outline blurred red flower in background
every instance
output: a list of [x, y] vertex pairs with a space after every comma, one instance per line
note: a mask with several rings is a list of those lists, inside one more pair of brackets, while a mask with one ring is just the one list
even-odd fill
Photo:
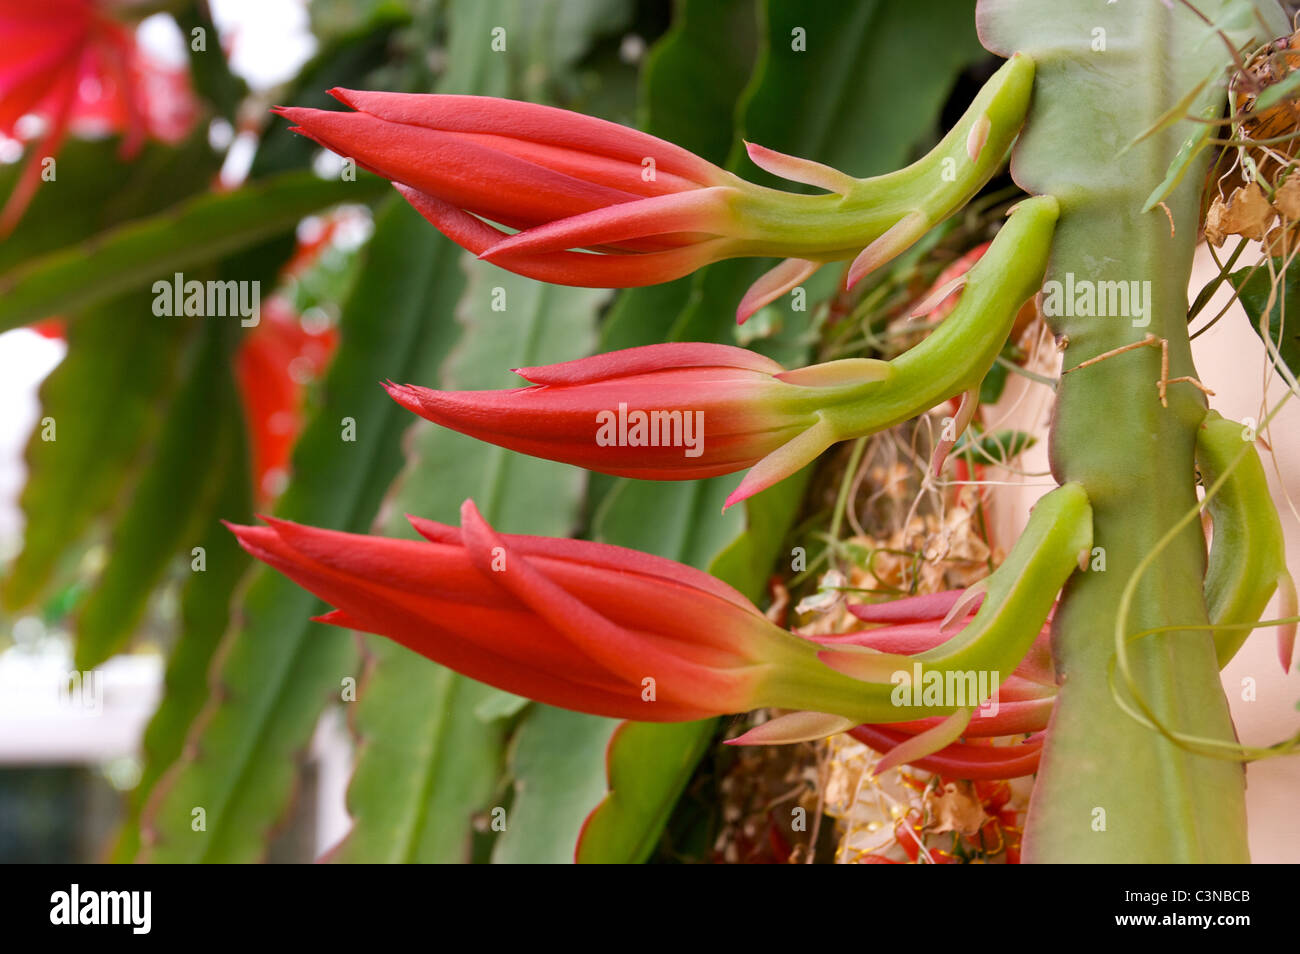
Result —
[[[283, 297], [272, 296], [262, 309], [261, 320], [242, 340], [236, 356], [235, 372], [248, 425], [254, 497], [260, 506], [276, 498], [288, 480], [291, 451], [303, 426], [303, 406], [308, 383], [326, 370], [338, 345], [338, 330], [334, 327], [315, 328], [308, 325]], [[301, 232], [296, 250], [281, 272], [291, 279], [310, 269], [337, 235], [341, 220], [338, 214], [323, 217], [308, 238]]]
[[[291, 451], [302, 426], [306, 386], [329, 366], [338, 344], [338, 330], [332, 326], [318, 328], [307, 325], [287, 301], [279, 295], [271, 297], [261, 309], [260, 322], [243, 336], [235, 356], [234, 371], [244, 407], [250, 444], [251, 470], [255, 502], [266, 505], [278, 495], [287, 480]], [[283, 275], [294, 277], [312, 267], [337, 234], [340, 217], [326, 217], [310, 239], [301, 239], [292, 257], [283, 270]], [[30, 325], [29, 329], [49, 339], [66, 339], [66, 321], [55, 316]]]
[[[25, 142], [36, 141], [27, 162], [0, 215], [0, 237], [10, 232], [21, 218], [41, 181], [43, 160], [55, 156], [69, 131], [99, 135], [122, 132], [122, 155], [133, 156], [149, 136], [171, 142], [184, 137], [198, 114], [186, 72], [162, 65], [138, 47], [130, 28], [112, 17], [119, 6], [103, 0], [0, 0], [0, 135]], [[38, 117], [41, 123], [35, 132], [23, 125], [25, 117]]]
[[276, 497], [287, 481], [290, 455], [303, 423], [303, 401], [306, 384], [321, 373], [329, 363], [337, 344], [337, 331], [331, 327], [317, 333], [305, 327], [299, 316], [281, 299], [272, 298], [263, 309], [260, 323], [245, 336], [237, 353], [235, 370], [248, 424], [255, 500], [264, 503]]

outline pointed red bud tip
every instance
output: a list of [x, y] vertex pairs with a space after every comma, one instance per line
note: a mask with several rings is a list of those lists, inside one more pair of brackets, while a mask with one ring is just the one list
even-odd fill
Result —
[[789, 635], [769, 622], [743, 596], [707, 574], [667, 560], [597, 543], [499, 534], [468, 500], [462, 509], [461, 529], [413, 518], [422, 540], [389, 539], [330, 531], [276, 519], [261, 527], [229, 525], [244, 549], [334, 606], [321, 622], [383, 635], [467, 676], [549, 704], [619, 718], [647, 721], [682, 721], [753, 709], [764, 670], [788, 651]]
[[399, 384], [390, 381], [381, 383], [391, 398], [406, 409], [418, 414], [422, 413], [422, 405], [415, 387]]
[[531, 386], [499, 391], [440, 391], [412, 385], [385, 384], [388, 393], [401, 405], [440, 425], [511, 450], [619, 476], [660, 480], [698, 479], [753, 468], [726, 504], [733, 504], [799, 470], [840, 437], [819, 412], [861, 393], [862, 387], [887, 379], [892, 372], [885, 362], [853, 359], [786, 372], [780, 364], [735, 346], [695, 343], [672, 343], [628, 349], [561, 364], [516, 370]]
[[294, 130], [368, 170], [391, 180], [424, 217], [463, 247], [512, 271], [554, 283], [600, 287], [630, 287], [669, 281], [727, 255], [737, 229], [731, 210], [738, 188], [753, 188], [685, 149], [627, 127], [561, 109], [490, 97], [404, 94], [335, 89], [330, 92], [353, 112], [280, 107], [272, 111], [294, 123]]

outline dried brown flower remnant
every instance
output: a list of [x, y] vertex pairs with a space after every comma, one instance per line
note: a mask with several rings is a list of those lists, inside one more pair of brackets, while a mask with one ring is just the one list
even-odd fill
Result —
[[1287, 256], [1300, 239], [1300, 175], [1292, 173], [1276, 190], [1273, 199], [1273, 206], [1282, 218], [1269, 229], [1266, 240], [1270, 256]]
[[936, 834], [951, 831], [970, 836], [977, 835], [988, 819], [981, 800], [976, 795], [973, 784], [968, 781], [946, 782], [941, 788], [930, 789], [927, 796], [927, 806], [934, 823], [931, 830]]
[[1273, 206], [1284, 218], [1293, 221], [1300, 219], [1300, 175], [1291, 174], [1274, 193]]
[[1217, 247], [1222, 246], [1228, 235], [1239, 235], [1245, 238], [1258, 241], [1263, 239], [1276, 213], [1258, 183], [1252, 182], [1234, 190], [1226, 204], [1221, 197], [1215, 197], [1208, 212], [1205, 229], [1206, 239]]
[[[1283, 80], [1300, 65], [1300, 31], [1289, 38], [1282, 38], [1259, 51], [1246, 66], [1247, 77], [1239, 78], [1235, 84], [1243, 88], [1233, 98], [1234, 113], [1246, 114], [1240, 124], [1240, 137], [1250, 140], [1275, 140], [1295, 132], [1300, 125], [1300, 102], [1289, 96], [1259, 112], [1254, 108], [1260, 94]], [[1295, 155], [1295, 140], [1273, 144], [1268, 154], [1262, 150], [1254, 157], [1261, 176], [1271, 182], [1282, 167], [1278, 157]]]
[[[1295, 156], [1300, 136], [1300, 102], [1294, 93], [1282, 97], [1278, 102], [1257, 109], [1260, 97], [1300, 67], [1300, 32], [1292, 36], [1281, 38], [1259, 49], [1231, 82], [1233, 91], [1231, 128], [1225, 135], [1235, 144], [1224, 148], [1208, 173], [1207, 186], [1212, 198], [1206, 211], [1205, 236], [1214, 246], [1221, 246], [1230, 234], [1253, 240], [1265, 240], [1275, 253], [1289, 231], [1274, 222], [1274, 211], [1290, 222], [1300, 217], [1300, 179], [1290, 174], [1296, 165]], [[1274, 193], [1271, 206], [1265, 193]]]

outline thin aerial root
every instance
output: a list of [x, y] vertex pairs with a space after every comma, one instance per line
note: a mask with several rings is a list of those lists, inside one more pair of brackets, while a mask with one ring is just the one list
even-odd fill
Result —
[[1188, 383], [1192, 385], [1208, 396], [1215, 396], [1215, 392], [1206, 386], [1193, 376], [1179, 376], [1181, 377], [1172, 378], [1167, 381], [1167, 384], [1182, 383]]
[[1139, 348], [1153, 346], [1162, 341], [1154, 335], [1149, 333], [1140, 341], [1131, 343], [1111, 350], [1084, 361], [1070, 369], [1066, 369], [1063, 373], [1070, 373], [1097, 364], [1102, 361]]

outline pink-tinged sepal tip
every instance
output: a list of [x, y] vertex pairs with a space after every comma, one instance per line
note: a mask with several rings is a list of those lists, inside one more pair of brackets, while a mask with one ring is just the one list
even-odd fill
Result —
[[939, 633], [947, 633], [982, 605], [988, 589], [988, 577], [976, 582], [959, 593], [958, 597], [943, 617], [939, 625]]
[[904, 216], [880, 236], [868, 245], [852, 262], [846, 276], [845, 289], [851, 289], [864, 277], [893, 259], [923, 237], [930, 227], [929, 221], [921, 211], [914, 211]]
[[816, 423], [757, 462], [748, 472], [740, 484], [727, 498], [723, 507], [724, 511], [735, 504], [771, 486], [807, 466], [838, 438], [833, 426], [826, 419], [819, 418]]
[[1290, 618], [1289, 622], [1279, 625], [1277, 632], [1277, 647], [1279, 660], [1285, 673], [1289, 673], [1293, 662], [1297, 633], [1297, 621], [1293, 618], [1300, 614], [1300, 604], [1295, 583], [1289, 572], [1283, 570], [1278, 580], [1280, 618]]
[[894, 373], [894, 369], [887, 361], [863, 358], [845, 358], [774, 374], [775, 378], [788, 384], [811, 388], [841, 388], [881, 382], [889, 379]]
[[925, 316], [936, 310], [952, 296], [961, 290], [969, 280], [969, 276], [963, 273], [941, 284], [929, 294], [909, 313], [909, 317], [918, 318]]
[[986, 114], [981, 114], [972, 126], [968, 134], [966, 146], [968, 155], [972, 162], [976, 162], [988, 140], [992, 125], [990, 117]]
[[882, 684], [890, 683], [894, 674], [900, 672], [911, 673], [913, 661], [909, 656], [899, 654], [878, 652], [864, 647], [847, 645], [840, 648], [818, 651], [818, 659], [825, 665], [839, 673], [861, 681]]
[[788, 258], [767, 272], [753, 283], [744, 295], [737, 308], [736, 317], [737, 324], [742, 324], [755, 313], [800, 285], [809, 278], [821, 267], [821, 263], [797, 258]]
[[932, 455], [931, 472], [935, 478], [939, 476], [950, 452], [972, 421], [978, 406], [978, 389], [973, 389], [962, 394], [957, 412], [950, 425], [945, 422], [945, 430], [940, 439], [936, 444]]
[[841, 716], [820, 712], [803, 711], [787, 713], [776, 717], [725, 743], [731, 745], [789, 744], [807, 741], [815, 741], [847, 731], [855, 726], [855, 721]]
[[746, 141], [745, 146], [747, 153], [756, 166], [772, 174], [790, 181], [806, 184], [840, 195], [847, 195], [858, 184], [858, 180], [825, 164], [786, 154]]
[[873, 770], [874, 777], [890, 769], [913, 762], [936, 753], [958, 741], [971, 719], [974, 709], [965, 706], [955, 712], [938, 725], [899, 744], [883, 755]]

